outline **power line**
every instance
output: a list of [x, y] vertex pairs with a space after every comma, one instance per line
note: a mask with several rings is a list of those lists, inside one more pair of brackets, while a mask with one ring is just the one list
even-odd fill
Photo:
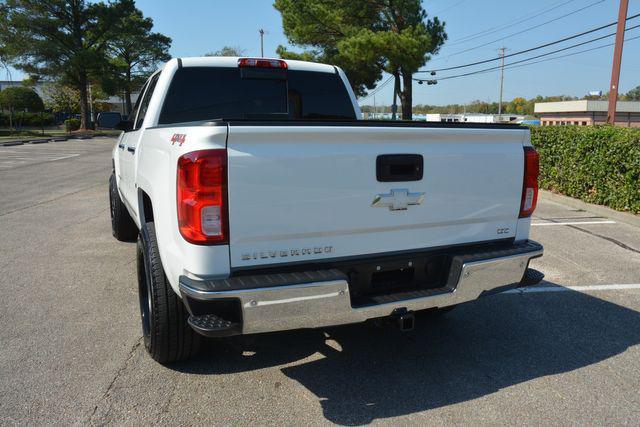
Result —
[[[527, 62], [554, 54], [581, 46], [613, 36], [617, 33], [614, 32], [609, 34], [592, 39], [569, 46], [532, 57], [509, 63], [504, 66], [506, 68], [511, 68], [511, 66]], [[461, 74], [434, 79], [438, 81], [469, 76], [476, 74], [487, 73], [485, 72], [501, 69], [503, 65], [492, 67]], [[640, 27], [640, 24], [628, 28], [624, 31], [629, 31]], [[424, 81], [421, 79], [416, 79], [412, 79], [418, 81]], [[512, 55], [504, 55], [505, 58]]]
[[467, 52], [481, 48], [500, 41], [505, 40], [514, 36], [519, 35], [524, 33], [538, 28], [575, 14], [597, 5], [604, 2], [606, 0], [598, 0], [588, 5], [575, 10], [550, 20], [544, 22], [507, 35], [482, 44], [449, 54], [446, 56], [449, 57], [456, 56]]
[[382, 83], [376, 87], [373, 91], [369, 93], [364, 97], [359, 99], [360, 103], [361, 102], [367, 99], [376, 94], [386, 86], [389, 82], [393, 80], [394, 76], [393, 75], [388, 78]]
[[[522, 67], [550, 61], [572, 56], [608, 47], [612, 46], [616, 43], [609, 43], [604, 45], [603, 45], [567, 54], [561, 55], [554, 57], [528, 63], [516, 65], [509, 67], [505, 68], [518, 68]], [[640, 35], [628, 38], [626, 41], [632, 41], [630, 40], [640, 39]]]
[[[531, 62], [515, 65], [516, 63], [509, 64], [505, 66], [505, 69], [519, 68], [559, 59], [593, 51], [604, 48], [609, 47], [614, 45], [616, 43], [609, 43], [607, 44], [579, 51], [544, 59], [537, 61]], [[475, 73], [473, 74], [486, 74], [497, 70], [497, 67], [492, 69], [488, 69], [484, 71]], [[640, 39], [640, 34], [639, 36], [630, 37], [625, 41]]]
[[[612, 26], [617, 25], [617, 21], [570, 36], [566, 37], [562, 39], [547, 43], [531, 48], [519, 51], [506, 55], [505, 58], [523, 54], [567, 41], [589, 34], [593, 33]], [[446, 71], [456, 69], [464, 68], [500, 60], [500, 56], [494, 58], [456, 66], [437, 69], [416, 71], [416, 73], [432, 73], [440, 71]], [[639, 17], [640, 13], [631, 16], [626, 19], [627, 21]]]
[[436, 12], [432, 13], [432, 15], [436, 15], [444, 12], [454, 8], [466, 2], [468, 0], [461, 0], [456, 3], [447, 7]]
[[509, 28], [536, 18], [547, 13], [565, 5], [573, 2], [577, 0], [568, 0], [537, 13], [533, 14], [534, 15], [528, 14], [524, 15], [520, 18], [516, 18], [516, 21], [514, 21], [509, 24], [493, 27], [462, 37], [449, 43], [449, 47], [450, 46], [461, 44], [466, 42], [470, 39], [481, 37]]
[[[515, 63], [506, 64], [504, 68], [506, 69], [519, 68], [560, 59], [585, 53], [613, 46], [615, 43], [606, 44], [587, 49], [585, 49], [567, 54], [555, 56], [555, 57], [543, 59], [536, 61], [524, 63], [519, 63], [524, 61], [519, 61]], [[502, 67], [492, 67], [492, 68], [468, 74], [470, 75], [481, 74], [486, 74], [497, 70]], [[637, 36], [626, 38], [626, 42], [638, 39], [640, 39], [640, 35]], [[451, 76], [451, 78], [461, 77], [463, 76]], [[370, 96], [368, 96], [359, 100], [362, 101]]]

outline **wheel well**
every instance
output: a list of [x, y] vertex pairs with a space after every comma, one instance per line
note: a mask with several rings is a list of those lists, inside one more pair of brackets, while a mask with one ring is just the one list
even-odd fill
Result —
[[150, 197], [143, 190], [139, 190], [139, 197], [140, 215], [141, 223], [143, 224], [147, 222], [153, 222], [154, 220], [152, 203]]

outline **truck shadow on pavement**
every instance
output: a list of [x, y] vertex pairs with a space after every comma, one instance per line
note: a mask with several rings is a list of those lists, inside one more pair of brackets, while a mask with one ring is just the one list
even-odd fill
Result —
[[415, 331], [404, 333], [392, 327], [380, 328], [364, 325], [330, 328], [320, 331], [301, 331], [253, 336], [209, 343], [202, 356], [192, 362], [174, 366], [177, 370], [202, 374], [225, 374], [282, 365], [281, 370], [286, 376], [300, 383], [318, 397], [327, 421], [346, 425], [358, 425], [385, 418], [406, 415], [470, 400], [485, 396], [504, 388], [545, 376], [567, 372], [593, 364], [621, 353], [640, 342], [640, 313], [586, 294], [571, 292], [496, 295], [462, 306], [440, 318], [419, 317]]

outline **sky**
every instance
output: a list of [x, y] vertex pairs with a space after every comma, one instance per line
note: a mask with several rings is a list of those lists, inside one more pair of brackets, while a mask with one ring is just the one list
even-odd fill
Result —
[[[618, 12], [618, 0], [424, 0], [423, 5], [429, 16], [437, 16], [446, 23], [446, 29], [449, 39], [438, 54], [425, 65], [424, 69], [449, 67], [497, 57], [499, 48], [505, 47], [508, 54], [556, 40], [616, 21]], [[274, 56], [278, 44], [288, 45], [282, 26], [280, 14], [274, 9], [270, 0], [137, 0], [136, 4], [146, 15], [154, 19], [154, 29], [171, 37], [173, 41], [170, 53], [176, 57], [199, 56], [227, 45], [242, 48], [247, 56], [260, 56], [260, 28], [265, 30], [264, 42], [265, 56]], [[589, 52], [532, 65], [504, 70], [504, 100], [510, 100], [515, 97], [531, 98], [537, 95], [560, 95], [583, 96], [590, 91], [607, 91], [610, 81], [613, 45]], [[414, 84], [414, 104], [443, 105], [453, 103], [468, 103], [475, 100], [497, 101], [499, 97], [500, 74], [498, 70], [489, 73], [441, 81], [436, 85]], [[626, 32], [627, 39], [639, 35], [637, 40], [629, 40], [625, 43], [620, 84], [620, 91], [625, 92], [640, 84], [640, 27]], [[542, 50], [505, 59], [507, 63], [614, 32], [615, 26], [604, 30]], [[377, 105], [391, 103], [393, 85], [388, 85], [375, 95]], [[438, 72], [437, 78], [498, 65], [493, 62], [484, 65], [456, 70]], [[614, 42], [611, 37], [557, 55], [604, 45]], [[629, 16], [640, 12], [640, 0], [629, 0]], [[630, 21], [628, 25], [640, 25], [640, 17]], [[19, 79], [25, 76], [14, 70], [13, 79]], [[369, 97], [362, 103], [372, 105], [374, 97]]]

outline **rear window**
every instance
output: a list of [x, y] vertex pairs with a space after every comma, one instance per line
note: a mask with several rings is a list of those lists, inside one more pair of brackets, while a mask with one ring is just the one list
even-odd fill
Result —
[[355, 113], [349, 96], [338, 74], [332, 73], [288, 70], [283, 74], [274, 77], [269, 71], [256, 69], [242, 77], [241, 68], [186, 67], [177, 70], [171, 83], [160, 114], [159, 124], [219, 119], [255, 118], [260, 119], [356, 119]]

